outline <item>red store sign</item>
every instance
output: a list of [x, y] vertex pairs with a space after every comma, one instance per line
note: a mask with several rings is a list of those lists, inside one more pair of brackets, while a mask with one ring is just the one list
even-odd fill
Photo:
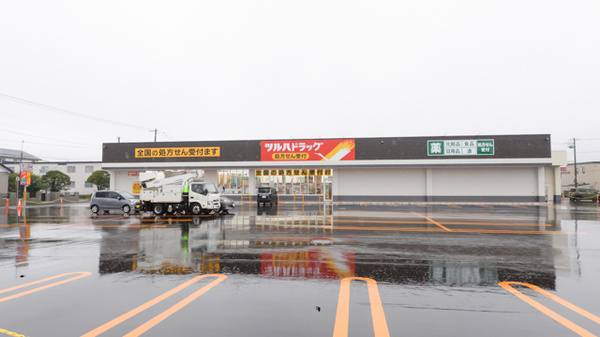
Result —
[[355, 139], [327, 139], [325, 140], [300, 140], [278, 141], [261, 141], [261, 161], [328, 161], [355, 160]]

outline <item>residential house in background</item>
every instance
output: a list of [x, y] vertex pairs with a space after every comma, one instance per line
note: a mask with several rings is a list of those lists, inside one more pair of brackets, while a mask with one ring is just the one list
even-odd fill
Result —
[[13, 172], [12, 171], [11, 169], [2, 164], [0, 164], [0, 196], [1, 198], [5, 198], [7, 196], [8, 192], [8, 180], [9, 174]]
[[[591, 162], [587, 162], [577, 163], [577, 175], [578, 187], [595, 189], [600, 190], [600, 161], [593, 161]], [[568, 192], [570, 188], [574, 188], [575, 172], [574, 164], [568, 164], [565, 170], [563, 170], [561, 176], [563, 193]]]

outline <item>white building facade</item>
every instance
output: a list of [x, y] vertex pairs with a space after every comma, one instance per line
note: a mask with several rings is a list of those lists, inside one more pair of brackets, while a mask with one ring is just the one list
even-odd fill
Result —
[[[94, 171], [102, 169], [102, 163], [98, 161], [91, 161], [89, 162], [26, 162], [22, 164], [32, 171], [32, 173], [41, 177], [48, 172], [55, 170], [64, 173], [70, 177], [71, 183], [68, 189], [63, 192], [69, 194], [79, 193], [79, 195], [87, 195], [93, 193], [96, 189], [96, 185], [85, 182]], [[20, 164], [15, 162], [11, 163], [5, 163], [3, 164], [16, 172], [20, 172]]]

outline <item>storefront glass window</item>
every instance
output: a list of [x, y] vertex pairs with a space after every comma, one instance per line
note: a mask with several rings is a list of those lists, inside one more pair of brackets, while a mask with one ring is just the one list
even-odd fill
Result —
[[219, 191], [226, 194], [249, 194], [249, 170], [220, 170], [218, 174], [219, 186]]
[[331, 185], [332, 169], [279, 169], [275, 170], [269, 169], [263, 169], [261, 170], [256, 170], [256, 186], [268, 186], [277, 188], [279, 194], [323, 194], [329, 197], [331, 194]]

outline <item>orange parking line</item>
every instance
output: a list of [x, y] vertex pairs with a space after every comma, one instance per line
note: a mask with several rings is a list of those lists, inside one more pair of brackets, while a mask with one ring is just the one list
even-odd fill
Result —
[[97, 336], [132, 317], [162, 301], [191, 285], [203, 278], [208, 277], [217, 277], [217, 278], [194, 293], [153, 318], [132, 331], [125, 336], [131, 337], [140, 335], [165, 319], [211, 289], [228, 277], [222, 274], [207, 274], [198, 276], [180, 285], [124, 314], [81, 336], [82, 337], [88, 337]]
[[486, 230], [464, 229], [453, 229], [453, 232], [464, 233], [476, 233], [499, 234], [526, 234], [549, 235], [586, 235], [586, 233], [580, 232], [574, 232], [552, 231], [538, 231], [516, 230]]
[[333, 222], [350, 223], [379, 223], [400, 224], [426, 224], [429, 222], [427, 221], [405, 221], [399, 220], [395, 221], [391, 220], [349, 220], [333, 219]]
[[511, 286], [511, 284], [515, 284], [525, 286], [568, 308], [600, 325], [600, 317], [590, 313], [564, 300], [559, 297], [548, 292], [532, 284], [519, 282], [500, 282], [499, 285], [511, 293], [543, 313], [571, 330], [581, 336], [590, 337], [595, 337], [595, 335], [584, 329], [560, 315]]
[[333, 230], [353, 230], [376, 231], [391, 231], [424, 232], [467, 233], [497, 234], [525, 234], [548, 235], [587, 235], [583, 232], [546, 231], [537, 231], [515, 230], [487, 230], [465, 229], [452, 229], [451, 231], [440, 228], [423, 228], [405, 227], [407, 228], [399, 227], [363, 227], [341, 226], [334, 226]]
[[426, 219], [431, 222], [444, 229], [447, 231], [453, 231], [451, 230], [439, 223], [431, 219], [430, 218], [420, 214], [414, 212], [410, 212], [412, 213]]
[[342, 226], [335, 226], [333, 230], [363, 230], [370, 231], [368, 230], [379, 231], [412, 231], [433, 232], [446, 232], [445, 230], [436, 228], [416, 228], [388, 227], [362, 227]]
[[553, 225], [548, 224], [522, 223], [505, 223], [483, 222], [449, 222], [443, 221], [442, 223], [446, 225], [470, 225], [491, 226], [510, 226], [531, 227], [538, 227], [540, 226], [549, 227]]
[[385, 316], [376, 281], [372, 279], [359, 277], [349, 277], [341, 280], [340, 289], [336, 314], [336, 319], [334, 328], [333, 337], [348, 337], [349, 315], [350, 283], [354, 280], [359, 280], [366, 281], [368, 290], [373, 325], [375, 337], [388, 337], [390, 336]]
[[33, 293], [66, 283], [85, 277], [92, 275], [92, 272], [70, 272], [50, 277], [40, 280], [17, 286], [5, 289], [0, 291], [0, 293], [4, 293], [37, 284], [41, 283], [62, 277], [69, 275], [79, 274], [79, 276], [75, 276], [67, 279], [29, 290], [20, 293], [5, 297], [0, 298], [0, 302], [6, 301]]

